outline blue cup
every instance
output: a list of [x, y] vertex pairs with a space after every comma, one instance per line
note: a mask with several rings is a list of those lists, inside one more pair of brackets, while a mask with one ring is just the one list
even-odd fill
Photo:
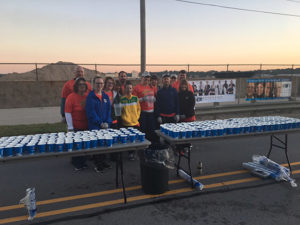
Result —
[[4, 156], [8, 157], [12, 157], [13, 155], [13, 147], [11, 146], [8, 146], [4, 147]]
[[219, 129], [218, 127], [217, 132], [218, 137], [219, 136], [223, 136], [224, 130], [223, 129]]
[[85, 149], [89, 149], [90, 147], [90, 140], [83, 140], [83, 148]]
[[72, 152], [73, 146], [73, 142], [67, 142], [65, 143], [66, 149], [66, 150], [70, 152], [71, 150]]
[[226, 134], [230, 135], [233, 134], [233, 128], [232, 127], [230, 128], [226, 128]]
[[210, 137], [208, 136], [212, 136], [212, 130], [208, 129], [206, 129], [205, 132], [205, 136]]
[[63, 152], [64, 148], [64, 143], [56, 143], [56, 148], [57, 152]]
[[186, 131], [185, 130], [181, 130], [180, 133], [180, 138], [186, 138]]
[[55, 150], [55, 144], [53, 143], [48, 143], [47, 145], [49, 153], [50, 152], [54, 152]]
[[197, 130], [193, 130], [192, 133], [192, 137], [198, 137], [200, 133], [201, 132]]
[[113, 138], [112, 137], [108, 137], [105, 139], [106, 145], [107, 147], [111, 147], [113, 143]]
[[46, 144], [38, 144], [38, 149], [39, 153], [45, 153], [46, 151]]
[[127, 135], [121, 135], [120, 140], [122, 144], [126, 144], [127, 142]]
[[36, 154], [35, 153], [35, 145], [31, 144], [29, 145], [27, 145], [27, 150], [30, 155]]
[[118, 142], [118, 138], [119, 140], [118, 135], [114, 135], [112, 136], [113, 138], [113, 144], [119, 143]]
[[75, 140], [74, 143], [74, 149], [77, 150], [82, 150], [82, 141], [80, 140]]
[[130, 142], [133, 143], [135, 142], [136, 138], [136, 134], [130, 134], [129, 137]]
[[93, 139], [91, 140], [90, 141], [90, 147], [92, 148], [96, 148], [97, 146], [97, 142], [98, 144], [97, 139]]
[[138, 136], [139, 141], [141, 142], [145, 141], [145, 133], [139, 133]]
[[98, 140], [98, 143], [100, 147], [104, 147], [105, 145], [105, 141], [104, 137], [100, 137]]
[[0, 158], [3, 158], [4, 156], [4, 147], [0, 147]]
[[206, 131], [204, 130], [200, 130], [200, 135], [201, 137], [205, 137], [206, 135]]
[[173, 136], [172, 137], [176, 139], [178, 139], [180, 135], [180, 132], [177, 130], [173, 130], [172, 134], [173, 132]]
[[217, 136], [217, 130], [216, 129], [212, 129], [211, 132], [212, 137], [213, 136]]
[[187, 131], [186, 132], [186, 138], [191, 138], [192, 136], [192, 132], [193, 131], [189, 130]]
[[16, 145], [14, 150], [16, 154], [16, 155], [21, 156], [23, 155], [23, 145], [21, 144], [17, 144], [19, 145]]

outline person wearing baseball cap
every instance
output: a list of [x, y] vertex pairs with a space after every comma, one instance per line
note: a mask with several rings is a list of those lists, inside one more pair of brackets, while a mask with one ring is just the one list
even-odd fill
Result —
[[[187, 77], [187, 72], [185, 70], [181, 70], [179, 71], [178, 80], [172, 84], [172, 88], [173, 86], [177, 91], [178, 93], [179, 91], [180, 81], [184, 80], [188, 80], [186, 79]], [[192, 85], [188, 83], [188, 90], [193, 92], [194, 95], [194, 91]]]
[[159, 124], [166, 123], [173, 123], [178, 122], [180, 118], [179, 115], [179, 111], [178, 94], [175, 88], [171, 87], [170, 82], [170, 77], [169, 73], [162, 74], [162, 78], [163, 86], [159, 91], [158, 89], [156, 101], [155, 113], [157, 117], [157, 121]]
[[171, 74], [171, 82], [170, 83], [171, 85], [177, 81], [177, 75], [175, 74]]

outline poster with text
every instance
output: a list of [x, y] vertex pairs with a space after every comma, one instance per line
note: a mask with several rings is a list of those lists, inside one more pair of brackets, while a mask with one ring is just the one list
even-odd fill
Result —
[[291, 97], [291, 95], [292, 83], [290, 79], [249, 79], [247, 80], [246, 101], [257, 100], [263, 100], [282, 99]]
[[231, 79], [229, 80], [207, 80], [189, 81], [193, 88], [195, 97], [196, 103], [204, 103], [223, 102], [230, 102], [235, 101], [236, 85], [236, 81], [235, 79]]

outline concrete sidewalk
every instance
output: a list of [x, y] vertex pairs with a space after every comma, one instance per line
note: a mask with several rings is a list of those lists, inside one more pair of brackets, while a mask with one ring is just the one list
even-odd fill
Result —
[[52, 123], [56, 123], [61, 121], [60, 108], [61, 107], [41, 107], [37, 108], [24, 108], [4, 109], [0, 109], [0, 125], [18, 125], [31, 124]]

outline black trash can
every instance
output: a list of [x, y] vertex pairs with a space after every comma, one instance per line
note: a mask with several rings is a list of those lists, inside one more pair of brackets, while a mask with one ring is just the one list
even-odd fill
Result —
[[165, 192], [168, 191], [169, 169], [163, 164], [156, 161], [158, 156], [159, 151], [164, 149], [169, 146], [161, 145], [154, 145], [156, 146], [151, 146], [151, 148], [146, 150], [145, 151], [144, 157], [141, 159], [140, 164], [141, 176], [142, 190], [147, 194], [160, 194]]

